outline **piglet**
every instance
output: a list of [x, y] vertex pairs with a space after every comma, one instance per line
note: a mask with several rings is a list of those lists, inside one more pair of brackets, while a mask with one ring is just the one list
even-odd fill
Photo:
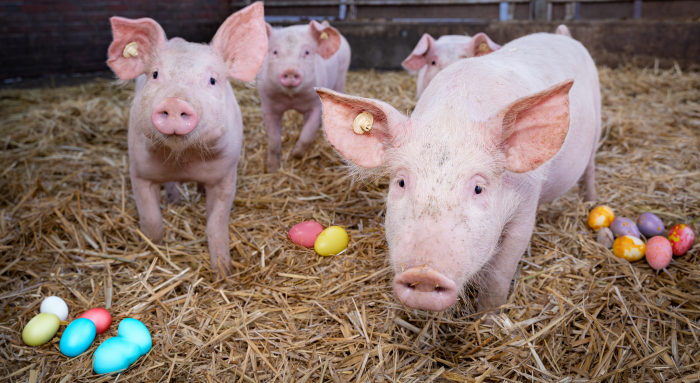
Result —
[[393, 288], [399, 299], [410, 308], [443, 311], [453, 306], [466, 285], [478, 285], [477, 311], [488, 312], [487, 321], [506, 300], [512, 278], [533, 232], [538, 204], [554, 200], [578, 183], [585, 200], [595, 200], [594, 157], [601, 126], [601, 101], [597, 69], [589, 53], [579, 42], [565, 36], [541, 33], [517, 39], [488, 55], [459, 61], [440, 72], [425, 90], [410, 118], [384, 102], [345, 95], [326, 89], [317, 89], [323, 104], [323, 127], [328, 140], [341, 155], [356, 166], [359, 173], [387, 172], [390, 176], [385, 225], [390, 261], [395, 273]]
[[293, 149], [292, 156], [300, 159], [312, 144], [321, 123], [321, 104], [314, 91], [314, 87], [326, 87], [343, 93], [351, 56], [349, 45], [345, 38], [325, 21], [321, 23], [312, 20], [308, 25], [300, 25], [283, 28], [273, 28], [267, 23], [267, 35], [269, 39], [267, 57], [258, 77], [258, 88], [262, 105], [263, 118], [267, 129], [268, 139], [268, 153], [266, 167], [268, 172], [276, 172], [280, 166], [282, 118], [285, 111], [292, 109], [302, 113], [304, 117], [304, 123], [300, 136]]
[[402, 62], [402, 66], [408, 71], [418, 71], [416, 98], [419, 98], [432, 79], [442, 70], [457, 61], [464, 58], [479, 57], [494, 52], [502, 47], [495, 43], [484, 33], [479, 33], [472, 37], [465, 35], [445, 35], [435, 40], [430, 34], [424, 34], [410, 55]]
[[197, 181], [206, 189], [207, 217], [206, 229], [212, 270], [227, 276], [231, 271], [229, 248], [228, 223], [236, 188], [237, 167], [242, 143], [242, 116], [228, 78], [248, 82], [253, 81], [265, 58], [267, 43], [262, 2], [257, 2], [231, 15], [218, 30], [210, 44], [189, 43], [180, 38], [168, 40], [161, 26], [150, 18], [132, 20], [119, 17], [111, 17], [113, 41], [109, 48], [109, 66], [121, 80], [136, 79], [136, 88], [129, 119], [128, 142], [131, 181], [139, 215], [142, 232], [155, 243], [162, 244], [163, 224], [159, 204], [161, 183]]

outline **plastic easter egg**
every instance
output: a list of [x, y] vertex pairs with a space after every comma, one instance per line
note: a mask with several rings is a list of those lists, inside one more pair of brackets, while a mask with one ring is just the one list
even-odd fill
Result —
[[88, 310], [77, 318], [84, 318], [88, 319], [92, 321], [96, 327], [96, 332], [98, 335], [104, 333], [108, 329], [111, 324], [112, 320], [111, 314], [107, 310], [103, 308], [93, 308]]
[[83, 353], [90, 347], [94, 340], [96, 335], [96, 326], [90, 319], [84, 318], [78, 318], [73, 321], [67, 326], [62, 335], [59, 346], [62, 353], [66, 356], [71, 357], [75, 357]]
[[672, 247], [671, 243], [664, 237], [660, 236], [656, 236], [648, 239], [646, 246], [646, 253], [645, 257], [649, 265], [655, 270], [660, 270], [666, 268], [670, 263], [673, 256]]
[[152, 339], [150, 333], [145, 325], [141, 322], [132, 318], [125, 318], [120, 323], [118, 329], [118, 336], [138, 345], [141, 355], [145, 355], [152, 347]]
[[336, 226], [331, 226], [321, 232], [315, 242], [314, 247], [316, 253], [322, 256], [329, 256], [336, 255], [342, 251], [347, 247], [349, 239], [347, 232], [342, 227]]
[[58, 316], [61, 321], [65, 321], [68, 317], [69, 311], [68, 307], [65, 301], [59, 297], [55, 296], [51, 296], [44, 299], [40, 307], [40, 313], [52, 313]]
[[625, 235], [617, 238], [614, 243], [612, 249], [613, 253], [616, 257], [624, 259], [631, 262], [639, 260], [643, 258], [645, 254], [646, 247], [643, 241], [635, 236]]
[[610, 207], [604, 205], [600, 205], [591, 210], [588, 219], [588, 225], [594, 230], [598, 230], [603, 227], [607, 227], [611, 225], [611, 224], [615, 218], [615, 215], [613, 211]]
[[665, 226], [660, 218], [654, 214], [649, 212], [645, 212], [640, 215], [637, 220], [636, 223], [639, 230], [645, 237], [650, 238], [656, 236], [664, 235], [663, 234], [665, 230]]
[[319, 235], [323, 230], [323, 226], [314, 221], [306, 221], [297, 224], [291, 228], [288, 234], [289, 238], [296, 244], [308, 248], [313, 247], [316, 240]]
[[611, 231], [612, 231], [616, 238], [618, 237], [627, 235], [639, 238], [640, 234], [635, 222], [628, 218], [624, 217], [617, 217], [610, 226]]
[[596, 240], [597, 240], [597, 242], [603, 245], [608, 249], [612, 248], [614, 241], [614, 236], [612, 232], [609, 228], [605, 227], [602, 227], [598, 232]]
[[29, 321], [22, 331], [22, 338], [24, 343], [30, 346], [40, 346], [51, 340], [57, 332], [60, 326], [60, 319], [56, 314], [50, 313], [40, 313]]
[[138, 345], [122, 337], [112, 337], [104, 341], [96, 350], [93, 357], [93, 369], [96, 374], [104, 374], [124, 371], [141, 356], [140, 349]]
[[688, 250], [692, 247], [695, 239], [695, 235], [693, 231], [689, 226], [683, 224], [679, 224], [672, 227], [669, 232], [668, 238], [672, 246], [673, 252], [674, 255], [679, 256], [686, 254]]

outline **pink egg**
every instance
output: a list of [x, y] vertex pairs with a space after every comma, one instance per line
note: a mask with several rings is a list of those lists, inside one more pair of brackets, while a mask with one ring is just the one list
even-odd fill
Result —
[[111, 314], [107, 310], [103, 308], [93, 308], [88, 310], [77, 318], [86, 318], [90, 320], [95, 324], [96, 330], [96, 334], [100, 334], [106, 331], [110, 327], [112, 320]]
[[655, 236], [648, 240], [646, 246], [646, 259], [649, 265], [655, 270], [660, 270], [666, 268], [670, 263], [673, 256], [672, 244], [665, 237], [659, 236]]
[[313, 247], [316, 240], [319, 235], [323, 230], [323, 226], [314, 221], [306, 221], [300, 223], [296, 225], [291, 228], [288, 234], [290, 239], [296, 244], [308, 248]]
[[686, 254], [687, 252], [693, 245], [695, 237], [693, 230], [688, 226], [683, 224], [679, 224], [672, 227], [669, 232], [668, 238], [672, 246], [674, 255], [679, 256]]

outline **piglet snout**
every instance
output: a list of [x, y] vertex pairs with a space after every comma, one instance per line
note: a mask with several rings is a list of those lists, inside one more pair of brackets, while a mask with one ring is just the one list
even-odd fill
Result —
[[393, 286], [395, 293], [404, 305], [411, 308], [433, 311], [444, 311], [451, 307], [456, 301], [458, 294], [458, 290], [456, 285], [453, 281], [436, 270], [426, 266], [418, 266], [407, 270], [398, 275], [394, 279]]
[[155, 107], [152, 113], [152, 120], [153, 124], [158, 131], [167, 135], [187, 135], [196, 127], [198, 119], [195, 111], [189, 103], [179, 98], [171, 97], [162, 101], [159, 105]]
[[302, 77], [301, 73], [294, 69], [288, 69], [282, 73], [279, 78], [280, 82], [283, 86], [292, 88], [300, 85], [302, 81]]

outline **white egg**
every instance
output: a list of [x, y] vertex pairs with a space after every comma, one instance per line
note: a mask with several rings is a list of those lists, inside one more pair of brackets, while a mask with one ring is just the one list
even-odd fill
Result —
[[52, 296], [45, 298], [41, 305], [40, 310], [41, 313], [52, 313], [58, 316], [61, 321], [65, 321], [68, 317], [69, 311], [68, 307], [65, 301], [59, 297], [55, 296]]

